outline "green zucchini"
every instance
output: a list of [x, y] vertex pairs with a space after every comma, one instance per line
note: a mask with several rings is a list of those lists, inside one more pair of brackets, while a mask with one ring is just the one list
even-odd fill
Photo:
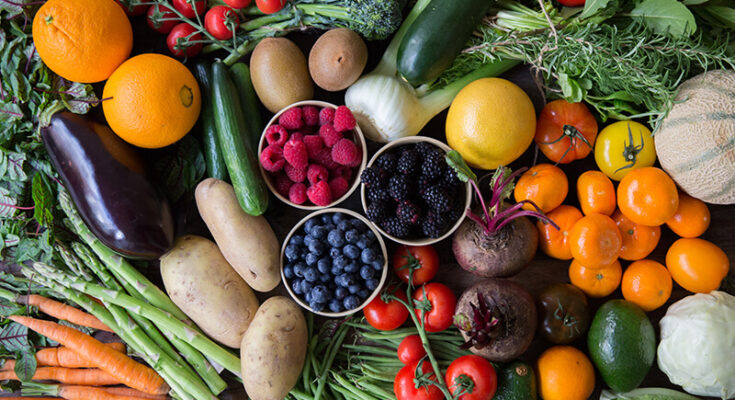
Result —
[[216, 126], [214, 118], [212, 102], [209, 98], [211, 94], [211, 65], [206, 61], [201, 60], [194, 65], [194, 74], [200, 86], [203, 99], [202, 100], [201, 122], [202, 136], [207, 175], [211, 177], [226, 181], [228, 174], [223, 155], [219, 148], [217, 136]]
[[502, 366], [497, 371], [498, 388], [492, 400], [537, 400], [536, 378], [533, 370], [531, 366], [520, 361], [516, 361]]
[[268, 190], [258, 168], [258, 159], [248, 140], [251, 136], [243, 115], [239, 99], [227, 68], [222, 62], [216, 61], [212, 67], [212, 101], [217, 132], [217, 136], [229, 175], [240, 205], [245, 212], [254, 216], [261, 215], [267, 208], [269, 195]]
[[414, 86], [432, 82], [440, 76], [442, 72], [448, 68], [463, 48], [474, 30], [486, 14], [492, 2], [488, 0], [432, 0], [409, 27], [399, 46], [397, 54], [397, 68], [401, 76]]
[[250, 142], [253, 149], [257, 149], [258, 147], [262, 131], [264, 127], [261, 119], [259, 102], [252, 83], [248, 66], [245, 63], [239, 62], [230, 67], [230, 71], [233, 82], [238, 92], [243, 112], [245, 117], [245, 121], [249, 128], [250, 138]]

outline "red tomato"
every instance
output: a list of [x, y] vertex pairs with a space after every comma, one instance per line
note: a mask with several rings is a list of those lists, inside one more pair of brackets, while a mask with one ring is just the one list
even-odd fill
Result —
[[[207, 4], [207, 0], [172, 0], [173, 6], [183, 15], [188, 18], [193, 18], [198, 15], [202, 15], [206, 10]], [[192, 2], [194, 3], [195, 9], [192, 6]]]
[[430, 281], [436, 274], [439, 264], [438, 254], [434, 248], [430, 246], [406, 246], [404, 245], [397, 248], [393, 256], [392, 262], [395, 273], [403, 282], [408, 283], [410, 264], [417, 263], [418, 268], [414, 270], [413, 277], [413, 285], [418, 286]]
[[[201, 42], [202, 38], [200, 33], [196, 32], [195, 28], [187, 23], [180, 23], [171, 30], [167, 38], [166, 42], [169, 49], [174, 55], [181, 58], [194, 56], [200, 52], [203, 46]], [[196, 43], [190, 43], [190, 41], [198, 42]]]
[[149, 5], [136, 5], [134, 6], [130, 4], [132, 0], [115, 0], [124, 10], [128, 16], [136, 16], [144, 14], [148, 9]]
[[[404, 305], [394, 299], [387, 303], [382, 300], [381, 296], [376, 296], [374, 300], [367, 304], [363, 310], [367, 322], [373, 327], [380, 330], [388, 331], [393, 330], [399, 327], [405, 322], [409, 315], [408, 311]], [[407, 302], [406, 294], [401, 290], [394, 289], [393, 295]]]
[[285, 6], [286, 0], [256, 0], [256, 4], [258, 9], [262, 12], [266, 14], [270, 14], [275, 13], [281, 10]]
[[206, 13], [204, 22], [206, 30], [217, 39], [222, 40], [226, 40], [232, 38], [235, 30], [236, 30], [239, 23], [239, 19], [235, 11], [230, 8], [221, 5], [213, 7]]
[[570, 7], [575, 7], [584, 6], [585, 4], [585, 0], [558, 0], [559, 3], [565, 6]]
[[252, 0], [224, 0], [225, 3], [231, 7], [235, 9], [239, 9], [244, 8], [250, 5], [251, 1]]
[[[456, 298], [453, 292], [447, 286], [440, 283], [435, 282], [426, 284], [419, 288], [414, 293], [414, 300], [415, 312], [418, 318], [424, 313], [424, 326], [426, 331], [431, 332], [438, 332], [448, 328], [452, 325], [456, 302]], [[426, 297], [430, 305], [430, 309], [423, 311], [418, 303], [422, 303]]]
[[409, 364], [419, 360], [427, 354], [419, 335], [415, 334], [404, 337], [397, 350], [397, 354], [400, 361], [404, 364]]
[[583, 103], [570, 103], [562, 99], [552, 101], [546, 104], [541, 113], [537, 122], [535, 137], [535, 141], [541, 150], [551, 161], [564, 164], [587, 157], [593, 148], [598, 131], [597, 123], [594, 117]]
[[454, 360], [450, 365], [445, 374], [445, 382], [451, 393], [457, 393], [463, 390], [463, 376], [470, 379], [473, 383], [473, 387], [472, 391], [459, 397], [458, 400], [489, 400], [493, 398], [497, 389], [497, 377], [495, 369], [489, 361], [477, 355], [465, 355]]
[[[444, 396], [441, 391], [436, 385], [430, 384], [424, 387], [416, 388], [414, 381], [416, 378], [416, 372], [418, 365], [418, 360], [402, 367], [396, 376], [394, 382], [394, 394], [398, 400], [442, 400]], [[432, 369], [431, 364], [427, 361], [421, 363], [420, 370], [423, 374], [431, 373]], [[432, 373], [429, 378], [436, 381], [436, 376]]]
[[[157, 4], [150, 7], [147, 13], [147, 24], [154, 30], [163, 34], [168, 34], [178, 22], [175, 20], [176, 14], [167, 7], [159, 4]], [[163, 20], [165, 19], [172, 19], [170, 20]]]

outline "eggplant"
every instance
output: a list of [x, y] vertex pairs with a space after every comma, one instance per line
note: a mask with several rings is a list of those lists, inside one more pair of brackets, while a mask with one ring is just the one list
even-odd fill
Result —
[[54, 114], [49, 125], [42, 129], [42, 140], [53, 164], [63, 181], [84, 221], [101, 242], [122, 256], [131, 258], [156, 259], [172, 247], [174, 230], [171, 212], [167, 201], [146, 178], [143, 164], [133, 148], [115, 135], [107, 126], [89, 121], [84, 117], [68, 112]]

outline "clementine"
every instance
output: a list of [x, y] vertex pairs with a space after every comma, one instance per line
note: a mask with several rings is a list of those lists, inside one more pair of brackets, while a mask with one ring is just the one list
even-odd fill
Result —
[[651, 311], [656, 309], [663, 305], [670, 297], [673, 285], [671, 276], [666, 267], [659, 263], [651, 260], [640, 260], [632, 263], [623, 274], [621, 287], [623, 296], [626, 300], [635, 304], [645, 311]]
[[593, 365], [587, 356], [580, 350], [571, 346], [553, 346], [542, 353], [537, 362], [538, 390], [543, 400], [586, 400], [592, 393], [595, 387], [595, 374]]

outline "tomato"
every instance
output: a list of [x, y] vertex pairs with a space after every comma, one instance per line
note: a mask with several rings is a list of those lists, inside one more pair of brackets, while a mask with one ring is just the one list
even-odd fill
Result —
[[593, 213], [598, 213], [606, 215], [612, 215], [616, 208], [616, 197], [614, 185], [608, 177], [602, 172], [590, 170], [580, 175], [577, 181], [577, 195], [582, 212], [586, 215]]
[[415, 335], [409, 335], [404, 338], [399, 345], [397, 351], [397, 355], [400, 361], [406, 365], [419, 360], [427, 354], [419, 335], [413, 334]]
[[286, 0], [256, 0], [256, 4], [258, 9], [262, 12], [266, 14], [270, 14], [275, 13], [281, 10], [286, 4]]
[[147, 13], [147, 22], [149, 26], [152, 29], [160, 33], [165, 34], [169, 33], [178, 22], [175, 20], [176, 14], [167, 7], [159, 4], [157, 4], [150, 7]]
[[[516, 202], [527, 200], [531, 201], [545, 213], [549, 212], [560, 205], [566, 197], [568, 192], [568, 184], [567, 177], [561, 169], [551, 164], [538, 164], [523, 173], [515, 184], [514, 195]], [[525, 204], [522, 209], [529, 210], [537, 210], [530, 204]]]
[[648, 256], [656, 247], [659, 241], [661, 234], [661, 230], [659, 226], [648, 226], [637, 224], [626, 217], [618, 210], [611, 216], [620, 230], [622, 241], [621, 249], [619, 257], [625, 260], [640, 260]]
[[711, 216], [707, 205], [702, 201], [680, 192], [679, 195], [679, 204], [676, 213], [670, 219], [666, 221], [666, 225], [675, 233], [681, 237], [692, 238], [702, 235], [709, 228]]
[[249, 6], [251, 2], [251, 0], [224, 0], [225, 3], [229, 6], [235, 9], [239, 9], [244, 8]]
[[403, 245], [396, 249], [392, 259], [393, 268], [396, 274], [403, 282], [408, 283], [410, 268], [411, 264], [417, 264], [413, 274], [413, 285], [418, 286], [430, 281], [436, 274], [439, 264], [438, 254], [434, 248], [430, 246], [407, 246]]
[[[194, 18], [198, 15], [202, 15], [206, 10], [207, 4], [207, 0], [172, 0], [173, 6], [184, 16], [188, 18]], [[191, 3], [193, 3], [195, 8], [193, 8]]]
[[230, 8], [221, 5], [213, 7], [207, 11], [204, 21], [206, 30], [218, 40], [227, 40], [233, 37], [234, 33], [239, 23], [239, 19], [235, 11]]
[[[398, 301], [394, 299], [387, 303], [383, 301], [382, 296], [378, 296], [365, 306], [363, 312], [368, 323], [373, 327], [379, 330], [389, 331], [398, 328], [405, 322], [409, 315], [408, 309]], [[392, 294], [404, 301], [408, 301], [406, 295], [402, 290], [394, 289], [388, 289]]]
[[[426, 284], [419, 288], [414, 293], [415, 312], [420, 321], [423, 312], [424, 318], [423, 322], [426, 331], [431, 332], [438, 332], [448, 328], [452, 325], [456, 302], [456, 297], [452, 291], [444, 284], [434, 282]], [[427, 308], [423, 310], [419, 303], [424, 303], [424, 299], [428, 300]]]
[[136, 16], [144, 14], [148, 9], [149, 6], [144, 4], [140, 5], [132, 5], [132, 0], [115, 0], [124, 10], [128, 16]]
[[551, 257], [563, 260], [568, 260], [572, 258], [569, 241], [569, 233], [578, 220], [583, 217], [582, 213], [576, 208], [568, 205], [561, 205], [546, 215], [549, 218], [561, 228], [557, 229], [552, 225], [539, 220], [536, 224], [539, 234], [539, 246], [544, 253]]
[[541, 321], [539, 325], [541, 333], [546, 339], [555, 344], [569, 344], [585, 333], [589, 326], [591, 317], [587, 299], [581, 290], [570, 284], [557, 283], [544, 288], [539, 294], [539, 306], [538, 310]]
[[597, 121], [588, 109], [582, 102], [570, 103], [562, 99], [551, 101], [545, 105], [538, 118], [534, 140], [545, 156], [555, 163], [567, 164], [573, 161], [587, 157], [592, 150], [598, 131]]
[[202, 38], [201, 34], [197, 32], [195, 28], [184, 22], [177, 25], [170, 31], [167, 37], [166, 42], [169, 49], [174, 55], [181, 58], [194, 56], [200, 52], [203, 46], [201, 42]]
[[437, 381], [436, 375], [434, 374], [431, 366], [428, 361], [415, 361], [401, 368], [394, 379], [394, 394], [398, 400], [442, 400], [444, 396], [439, 388], [435, 385], [431, 384], [417, 388], [414, 381], [416, 378], [416, 372], [419, 367], [419, 362], [421, 362], [420, 369], [420, 373], [425, 374], [430, 374], [429, 379]]
[[594, 155], [598, 168], [613, 180], [619, 181], [632, 170], [653, 165], [656, 159], [654, 140], [651, 131], [645, 126], [635, 121], [619, 121], [605, 127], [600, 133], [595, 144]]
[[707, 293], [720, 287], [723, 279], [727, 276], [730, 266], [730, 261], [726, 253], [715, 244], [699, 238], [681, 238], [672, 244], [666, 255], [666, 265], [674, 281], [688, 291], [699, 293]]
[[558, 2], [564, 6], [571, 7], [577, 7], [584, 6], [585, 4], [585, 0], [558, 0]]
[[[467, 391], [465, 385], [471, 383], [472, 387], [471, 391], [458, 397], [457, 400], [489, 400], [493, 398], [497, 389], [497, 375], [495, 370], [491, 363], [482, 357], [475, 355], [465, 355], [454, 360], [449, 366], [445, 374], [445, 382], [451, 394], [455, 395], [463, 391]], [[467, 381], [468, 378], [471, 382]]]
[[571, 230], [569, 235], [570, 249], [572, 256], [586, 267], [591, 268], [602, 267], [610, 264], [618, 258], [622, 244], [622, 237], [618, 228], [614, 221], [608, 216], [601, 214], [591, 214], [580, 219]]
[[621, 181], [617, 189], [617, 195], [618, 207], [625, 216], [635, 223], [650, 226], [656, 226], [661, 225], [674, 216], [677, 210], [679, 201], [678, 193], [675, 182], [663, 170], [653, 167], [644, 167], [630, 172]]

